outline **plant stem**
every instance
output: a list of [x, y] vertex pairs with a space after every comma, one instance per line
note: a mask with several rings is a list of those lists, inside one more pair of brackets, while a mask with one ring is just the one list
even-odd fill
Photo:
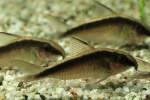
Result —
[[144, 10], [145, 6], [145, 0], [139, 0], [138, 3], [139, 11], [140, 15], [139, 15], [141, 20], [142, 20], [144, 23], [146, 19], [145, 16], [145, 8]]

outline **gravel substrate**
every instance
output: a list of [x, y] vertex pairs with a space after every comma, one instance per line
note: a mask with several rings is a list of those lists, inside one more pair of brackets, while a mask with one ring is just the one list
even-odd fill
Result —
[[49, 100], [53, 99], [74, 100], [78, 99], [79, 100], [90, 100], [88, 99], [97, 100], [145, 100], [149, 100], [150, 92], [150, 80], [141, 79], [135, 80], [137, 79], [132, 80], [128, 80], [127, 77], [135, 73], [134, 69], [129, 69], [129, 70], [121, 74], [120, 74], [110, 77], [106, 80], [102, 82], [98, 83], [96, 79], [85, 79], [67, 80], [67, 81], [56, 79], [51, 78], [47, 78], [30, 82], [17, 81], [13, 80], [17, 77], [21, 75], [15, 73], [17, 73], [17, 72], [13, 70], [9, 70], [5, 73], [1, 73], [1, 76], [0, 76], [2, 83], [0, 87], [0, 96], [2, 100]]
[[[22, 73], [15, 70], [0, 70], [0, 100], [53, 100], [57, 99], [70, 100], [90, 100], [88, 99], [97, 100], [150, 100], [150, 79], [134, 79], [128, 80], [128, 77], [136, 73], [134, 69], [130, 69], [125, 72], [111, 77], [101, 83], [97, 83], [98, 79], [86, 79], [68, 80], [66, 81], [57, 79], [49, 78], [43, 78], [45, 79], [29, 82], [16, 81], [16, 78], [23, 75]], [[57, 33], [66, 31], [66, 30], [78, 25], [81, 23], [91, 19], [97, 18], [101, 16], [102, 12], [99, 12], [98, 5], [92, 0], [40, 0], [36, 1], [32, 0], [0, 0], [0, 13], [1, 11], [0, 18], [1, 22], [0, 23], [0, 31], [8, 32], [16, 34], [31, 35], [39, 37], [50, 36]], [[116, 10], [124, 14], [133, 16], [139, 19], [139, 14], [136, 3], [137, 3], [137, 0], [116, 0], [118, 1], [110, 0], [98, 0]], [[140, 50], [131, 51], [132, 55], [137, 56], [145, 60], [150, 62], [150, 54], [149, 49], [144, 49]], [[147, 0], [146, 7], [146, 16], [150, 16], [150, 13], [148, 9], [150, 2]], [[147, 19], [147, 23], [150, 22], [149, 19]], [[146, 42], [150, 43], [147, 39]]]

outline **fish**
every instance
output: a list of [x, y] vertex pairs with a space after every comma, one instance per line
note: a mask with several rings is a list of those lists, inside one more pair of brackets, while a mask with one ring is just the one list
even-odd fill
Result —
[[87, 43], [94, 44], [103, 45], [104, 48], [109, 45], [112, 45], [116, 47], [116, 46], [121, 47], [125, 45], [136, 44], [143, 44], [145, 39], [150, 36], [150, 31], [148, 27], [148, 26], [145, 25], [134, 19], [123, 16], [112, 16], [114, 17], [110, 17], [97, 20], [85, 23], [78, 26], [67, 31], [68, 32], [61, 33], [63, 34], [58, 37], [60, 38], [64, 38], [68, 37], [75, 36], [79, 38], [84, 41], [89, 42]]
[[[34, 64], [36, 65], [45, 67], [47, 64], [48, 63], [58, 61], [56, 60], [60, 57], [64, 57], [65, 56], [65, 52], [64, 50], [59, 44], [52, 40], [48, 40], [39, 38], [27, 37], [25, 36], [13, 35], [9, 33], [7, 33], [1, 32], [0, 35], [4, 37], [4, 40], [1, 40], [0, 43], [0, 67], [5, 69], [9, 68], [13, 68], [14, 64], [11, 62], [15, 61], [19, 62], [20, 60], [20, 63], [16, 63], [16, 65], [15, 66], [19, 68], [20, 67], [25, 67], [25, 66], [21, 65], [23, 61], [24, 62]], [[37, 69], [36, 67], [35, 70]], [[33, 69], [32, 67], [31, 69]]]
[[28, 75], [22, 78], [22, 79], [27, 81], [31, 80], [40, 79], [46, 77], [48, 77], [60, 79], [64, 80], [77, 79], [91, 78], [98, 79], [105, 79], [112, 75], [114, 75], [122, 72], [132, 67], [134, 67], [136, 71], [138, 66], [136, 60], [130, 55], [129, 54], [122, 51], [118, 51], [111, 49], [92, 49], [94, 50], [86, 51], [85, 53], [85, 50], [82, 54], [78, 55], [75, 55], [58, 62], [52, 66], [50, 66], [45, 69], [39, 73]]

